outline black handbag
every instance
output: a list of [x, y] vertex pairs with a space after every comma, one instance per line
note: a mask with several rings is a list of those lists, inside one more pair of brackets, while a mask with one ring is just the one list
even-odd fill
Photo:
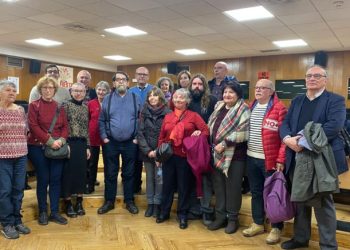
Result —
[[[58, 149], [54, 149], [49, 146], [47, 146], [46, 144], [44, 153], [45, 157], [52, 159], [65, 159], [69, 157], [69, 148], [67, 143], [66, 143], [63, 145]], [[48, 132], [51, 135], [53, 129], [59, 115], [61, 106], [58, 106], [56, 110], [56, 112], [49, 129]]]
[[340, 136], [341, 136], [344, 142], [344, 149], [346, 156], [350, 156], [350, 136], [348, 132], [344, 127], [340, 132]]
[[156, 161], [162, 163], [166, 161], [173, 155], [173, 151], [172, 146], [170, 142], [164, 142], [166, 143], [162, 143], [156, 150]]

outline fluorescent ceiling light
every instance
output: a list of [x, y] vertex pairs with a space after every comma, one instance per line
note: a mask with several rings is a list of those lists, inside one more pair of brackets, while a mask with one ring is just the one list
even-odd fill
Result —
[[56, 41], [43, 38], [38, 38], [36, 39], [26, 40], [27, 43], [35, 44], [37, 45], [49, 47], [52, 46], [56, 46], [64, 44], [61, 42]]
[[131, 60], [132, 58], [127, 57], [119, 55], [111, 55], [109, 56], [104, 56], [104, 58], [117, 61], [126, 60]]
[[277, 41], [273, 41], [273, 44], [277, 45], [277, 46], [282, 48], [287, 47], [305, 46], [309, 45], [303, 40], [301, 39], [296, 39], [294, 40], [285, 40]]
[[134, 28], [130, 26], [119, 26], [121, 27], [108, 28], [104, 30], [107, 32], [108, 32], [122, 36], [126, 37], [130, 36], [143, 35], [148, 33], [141, 30]]
[[191, 55], [196, 55], [205, 54], [206, 52], [196, 49], [184, 49], [180, 50], [175, 50], [175, 52], [180, 54], [188, 56]]
[[6, 2], [10, 3], [20, 1], [18, 0], [2, 0], [2, 2]]
[[241, 22], [242, 21], [246, 21], [259, 19], [270, 18], [274, 17], [273, 14], [272, 14], [262, 6], [257, 6], [255, 7], [245, 8], [233, 10], [226, 11], [222, 12], [229, 17]]

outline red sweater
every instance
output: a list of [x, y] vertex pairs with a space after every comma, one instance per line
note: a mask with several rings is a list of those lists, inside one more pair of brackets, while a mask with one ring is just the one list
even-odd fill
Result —
[[[276, 94], [274, 94], [268, 105], [268, 107], [262, 123], [262, 143], [265, 156], [265, 170], [272, 170], [276, 167], [276, 163], [285, 163], [285, 150], [286, 146], [282, 142], [279, 135], [279, 130], [281, 126], [285, 116], [287, 114], [287, 110], [283, 103], [279, 100]], [[250, 106], [251, 110], [253, 110], [257, 102], [256, 99]]]
[[[196, 113], [189, 110], [186, 110], [182, 120], [180, 121], [184, 123], [184, 135], [183, 139], [189, 136], [196, 130], [201, 130], [202, 134], [208, 137], [209, 135], [209, 131], [208, 127], [199, 114]], [[173, 111], [165, 116], [161, 129], [158, 142], [158, 146], [164, 142], [170, 142], [170, 135], [172, 130], [178, 122], [178, 119]], [[187, 157], [183, 147], [183, 142], [178, 146], [172, 146], [174, 154], [181, 157]]]
[[97, 98], [88, 102], [89, 120], [89, 129], [90, 145], [93, 146], [98, 146], [102, 145], [102, 141], [100, 136], [99, 127], [98, 121], [100, 112], [101, 110], [101, 106]]
[[[48, 131], [56, 111], [58, 105], [56, 101], [48, 102], [41, 98], [29, 104], [28, 115], [28, 123], [30, 132], [28, 140], [28, 144], [32, 144], [37, 145], [46, 144], [50, 137]], [[60, 112], [51, 135], [54, 138], [61, 138], [67, 139], [68, 135], [68, 124], [66, 114], [62, 107]]]

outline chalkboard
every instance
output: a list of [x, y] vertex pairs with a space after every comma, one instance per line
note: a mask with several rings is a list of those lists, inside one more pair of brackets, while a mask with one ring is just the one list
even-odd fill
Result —
[[305, 79], [293, 79], [291, 80], [276, 80], [275, 83], [275, 87], [277, 95], [280, 99], [292, 99], [298, 95], [302, 95], [306, 93]]

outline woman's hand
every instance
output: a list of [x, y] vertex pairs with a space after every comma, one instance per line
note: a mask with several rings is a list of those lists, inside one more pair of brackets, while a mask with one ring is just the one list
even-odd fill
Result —
[[57, 149], [61, 148], [62, 144], [62, 141], [58, 139], [59, 140], [55, 140], [51, 146], [51, 148], [56, 150]]
[[217, 144], [214, 148], [215, 152], [219, 154], [223, 153], [225, 149], [225, 147], [221, 144], [223, 143], [221, 143]]
[[87, 160], [89, 160], [91, 156], [91, 154], [90, 149], [87, 149]]
[[150, 151], [148, 154], [148, 157], [151, 158], [155, 158], [156, 156], [156, 151], [152, 150], [154, 151]]
[[198, 136], [202, 133], [201, 132], [200, 130], [196, 130], [190, 135], [193, 136]]
[[104, 138], [106, 139], [103, 139], [103, 143], [105, 144], [109, 143], [110, 140], [108, 138]]

